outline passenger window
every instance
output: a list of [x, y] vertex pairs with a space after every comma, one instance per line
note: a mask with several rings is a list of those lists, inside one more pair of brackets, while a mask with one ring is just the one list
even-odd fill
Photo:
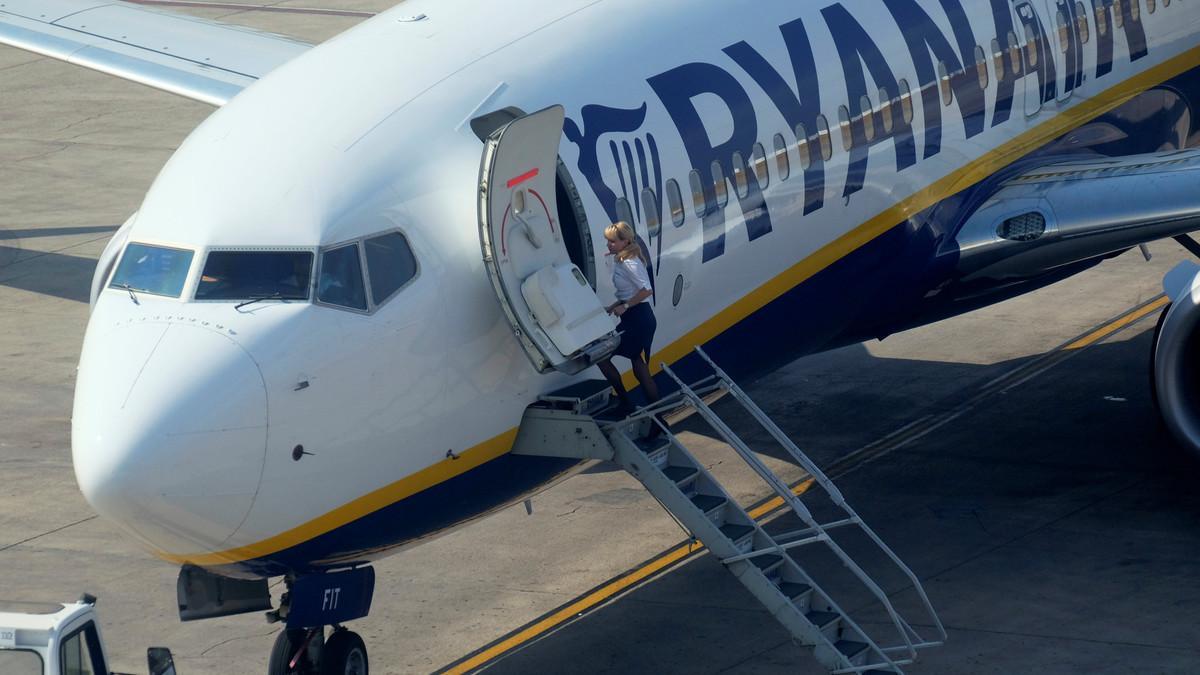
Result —
[[773, 140], [774, 152], [778, 174], [781, 181], [787, 180], [790, 175], [790, 165], [787, 151], [786, 142], [782, 134], [776, 133]]
[[998, 79], [1003, 78], [1004, 68], [1003, 51], [997, 38], [993, 38], [991, 44], [993, 63], [993, 67], [997, 75]]
[[1170, 6], [1171, 2], [1171, 0], [1162, 0], [1162, 7], [1166, 7]]
[[987, 60], [984, 50], [982, 46], [977, 45], [975, 49], [975, 54], [977, 73], [979, 81], [979, 85], [981, 89], [986, 89], [989, 82], [989, 78], [987, 68]]
[[728, 202], [728, 195], [726, 181], [722, 166], [718, 160], [714, 160], [711, 165], [711, 169], [713, 177], [716, 197], [716, 203], [718, 208], [724, 208]]
[[844, 150], [850, 150], [853, 146], [853, 137], [850, 123], [849, 112], [846, 105], [841, 105], [838, 110], [839, 126], [843, 143]]
[[911, 97], [911, 92], [906, 79], [901, 78], [898, 83], [900, 105], [903, 119], [906, 125], [911, 124], [913, 117], [913, 107]]
[[386, 234], [365, 240], [368, 275], [370, 279], [372, 300], [373, 304], [380, 305], [417, 275], [417, 262], [404, 235], [398, 232], [391, 232]]
[[1011, 74], [1015, 76], [1019, 74], [1021, 70], [1021, 52], [1015, 32], [1009, 31], [1007, 37], [1009, 47], [1008, 50], [1010, 69]]
[[881, 105], [881, 118], [883, 130], [885, 134], [891, 133], [894, 125], [892, 100], [886, 89], [880, 87], [879, 94]]
[[[1107, 12], [1107, 7], [1102, 3], [1095, 6], [1095, 19], [1097, 34], [1102, 37], [1106, 35], [1108, 31]], [[1164, 0], [1164, 6], [1168, 5], [1167, 4], [1166, 0]]]
[[1026, 42], [1026, 60], [1031, 68], [1037, 68], [1039, 61], [1039, 43], [1036, 36]]
[[692, 170], [689, 174], [689, 181], [693, 196], [693, 200], [694, 212], [697, 217], [703, 217], [707, 211], [707, 205], [700, 173], [696, 170]]
[[1140, 20], [1140, 0], [1127, 0], [1129, 7], [1131, 15], [1131, 20], [1135, 21], [1135, 22]]
[[669, 179], [666, 184], [666, 190], [672, 222], [674, 226], [679, 227], [683, 225], [685, 220], [685, 210], [682, 201], [681, 191], [678, 182], [674, 179]]
[[952, 92], [950, 75], [944, 62], [940, 60], [937, 65], [939, 82], [942, 96], [943, 104], [948, 107], [953, 99], [953, 92]]
[[732, 159], [735, 189], [739, 198], [743, 199], [748, 196], [748, 178], [746, 174], [747, 170], [745, 162], [740, 152], [734, 152]]
[[1069, 46], [1070, 35], [1067, 27], [1067, 23], [1065, 15], [1061, 10], [1057, 10], [1055, 19], [1057, 28], [1060, 49], [1064, 54]]
[[[1076, 2], [1075, 9], [1076, 13], [1077, 31], [1083, 44], [1089, 43], [1090, 38], [1090, 32], [1086, 10], [1082, 2]], [[1147, 0], [1148, 7], [1152, 13], [1155, 0]]]
[[826, 117], [822, 114], [816, 117], [817, 132], [822, 158], [826, 161], [830, 160], [832, 156], [832, 142], [829, 127]]
[[765, 190], [769, 184], [769, 172], [764, 148], [762, 144], [756, 142], [752, 148], [752, 155], [753, 169], [760, 189]]
[[632, 208], [628, 200], [624, 197], [618, 197], [615, 204], [618, 220], [628, 223], [632, 228], [636, 228]]
[[367, 310], [367, 305], [358, 244], [353, 244], [326, 251], [322, 254], [317, 296], [319, 302], [363, 311]]
[[1112, 7], [1113, 7], [1113, 20], [1115, 28], [1122, 29], [1124, 25], [1124, 18], [1122, 8], [1122, 0], [1114, 0]]
[[648, 236], [651, 238], [658, 236], [661, 229], [660, 210], [657, 198], [654, 192], [651, 188], [644, 188], [641, 194], [641, 198], [642, 208], [645, 219]]
[[808, 135], [806, 128], [803, 123], [799, 123], [794, 130], [797, 140], [797, 147], [799, 158], [799, 164], [802, 170], [807, 170], [811, 164], [811, 160]]
[[1147, 12], [1153, 14], [1156, 10], [1156, 0], [1147, 0], [1146, 5], [1147, 3]]
[[868, 96], [864, 95], [860, 99], [860, 113], [862, 117], [865, 138], [868, 142], [874, 140], [875, 134], [873, 108]]

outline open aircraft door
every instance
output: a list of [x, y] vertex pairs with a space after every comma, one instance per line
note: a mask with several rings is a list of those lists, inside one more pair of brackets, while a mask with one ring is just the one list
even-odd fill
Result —
[[612, 353], [620, 341], [613, 320], [581, 272], [569, 258], [556, 208], [556, 168], [565, 112], [561, 106], [554, 106], [512, 121], [491, 134], [485, 142], [479, 185], [480, 237], [484, 263], [514, 333], [534, 366], [542, 373], [556, 370], [574, 375]]

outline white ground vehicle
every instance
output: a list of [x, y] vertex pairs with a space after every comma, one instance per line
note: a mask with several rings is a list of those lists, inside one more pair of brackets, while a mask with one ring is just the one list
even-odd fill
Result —
[[[4, 675], [119, 675], [108, 670], [108, 661], [95, 609], [95, 598], [85, 593], [78, 602], [70, 603], [40, 603], [0, 601], [0, 672]], [[150, 675], [174, 675], [175, 671], [169, 649], [151, 648], [148, 653]]]

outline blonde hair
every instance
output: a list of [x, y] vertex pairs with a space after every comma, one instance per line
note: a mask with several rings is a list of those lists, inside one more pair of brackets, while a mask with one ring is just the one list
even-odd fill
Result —
[[635, 257], [642, 260], [642, 252], [637, 240], [637, 236], [631, 226], [625, 221], [620, 221], [610, 225], [605, 229], [604, 234], [605, 238], [613, 241], [622, 240], [628, 242], [628, 245], [616, 254], [616, 259], [621, 262]]

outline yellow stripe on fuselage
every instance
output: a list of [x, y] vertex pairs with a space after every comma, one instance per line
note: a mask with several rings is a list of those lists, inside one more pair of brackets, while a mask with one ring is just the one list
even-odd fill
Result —
[[[1047, 142], [1086, 121], [1108, 111], [1149, 88], [1200, 65], [1200, 46], [1189, 50], [1088, 99], [1020, 135], [907, 198], [860, 225], [752, 291], [653, 355], [651, 367], [657, 372], [659, 362], [672, 363], [718, 335], [907, 218], [976, 183]], [[361, 497], [319, 517], [260, 542], [220, 552], [184, 555], [158, 551], [155, 555], [170, 562], [212, 566], [236, 563], [268, 556], [317, 537], [452, 478], [508, 452], [516, 435], [515, 427], [463, 452], [458, 459], [447, 459]], [[628, 387], [637, 383], [628, 371], [624, 376]]]

